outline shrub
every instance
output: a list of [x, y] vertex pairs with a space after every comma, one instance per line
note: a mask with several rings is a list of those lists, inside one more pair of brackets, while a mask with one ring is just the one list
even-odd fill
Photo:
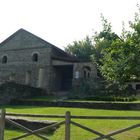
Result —
[[116, 83], [114, 84], [105, 82], [107, 81], [95, 80], [91, 80], [89, 81], [85, 81], [81, 83], [82, 84], [78, 86], [80, 87], [74, 87], [71, 92], [71, 93], [68, 98], [73, 99], [83, 99], [87, 100], [104, 101], [133, 101], [137, 100], [136, 93], [136, 91], [132, 89], [133, 88], [127, 85], [120, 86], [120, 85]]
[[69, 93], [69, 98], [72, 98], [70, 97], [75, 98], [73, 97], [80, 98], [84, 98], [88, 96], [99, 95], [105, 95], [106, 93], [105, 86], [104, 82], [96, 80], [97, 81], [93, 80], [89, 80], [87, 81], [83, 81], [79, 86], [75, 87], [72, 88], [71, 93], [70, 95]]

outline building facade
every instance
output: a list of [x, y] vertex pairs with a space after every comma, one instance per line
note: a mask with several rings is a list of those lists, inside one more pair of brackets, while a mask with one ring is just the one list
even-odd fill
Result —
[[44, 89], [49, 93], [57, 91], [65, 91], [69, 90], [73, 86], [80, 83], [80, 81], [84, 78], [93, 78], [97, 76], [96, 65], [91, 63], [83, 63], [79, 62], [77, 58], [68, 54], [62, 50], [33, 34], [23, 29], [20, 29], [5, 40], [0, 44], [0, 84], [1, 84], [8, 81], [13, 81], [17, 83], [28, 85], [35, 87], [43, 88]]

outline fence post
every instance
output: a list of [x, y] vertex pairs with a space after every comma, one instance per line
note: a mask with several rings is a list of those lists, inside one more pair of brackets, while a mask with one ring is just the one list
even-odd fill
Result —
[[70, 140], [70, 119], [71, 121], [70, 112], [68, 110], [65, 115], [66, 119], [65, 117], [65, 140]]
[[4, 140], [4, 135], [5, 121], [5, 109], [1, 109], [0, 120], [0, 140]]

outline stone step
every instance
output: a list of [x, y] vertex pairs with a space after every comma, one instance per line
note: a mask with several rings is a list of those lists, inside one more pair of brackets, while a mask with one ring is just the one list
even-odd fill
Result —
[[[13, 117], [7, 116], [9, 117], [5, 117], [7, 118], [24, 126], [32, 130], [40, 129], [40, 128], [44, 127], [57, 123], [56, 121], [41, 120], [33, 120], [25, 118], [17, 117]], [[12, 129], [15, 128], [16, 130], [16, 127], [12, 125], [7, 122], [6, 123], [6, 128]], [[58, 128], [54, 127], [50, 129], [50, 130], [54, 131]]]

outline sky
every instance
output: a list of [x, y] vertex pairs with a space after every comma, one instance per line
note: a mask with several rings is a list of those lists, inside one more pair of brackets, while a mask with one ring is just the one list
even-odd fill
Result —
[[99, 32], [102, 28], [101, 17], [100, 19], [101, 12], [107, 20], [112, 24], [112, 30], [118, 34], [120, 34], [122, 29], [122, 21], [128, 26], [128, 21], [133, 21], [134, 17], [134, 13], [137, 12], [137, 4], [140, 4], [140, 0], [0, 0], [0, 43], [4, 40], [19, 29], [22, 28], [38, 36], [62, 49], [75, 40], [80, 40], [86, 37], [86, 35], [92, 36], [96, 30]]

